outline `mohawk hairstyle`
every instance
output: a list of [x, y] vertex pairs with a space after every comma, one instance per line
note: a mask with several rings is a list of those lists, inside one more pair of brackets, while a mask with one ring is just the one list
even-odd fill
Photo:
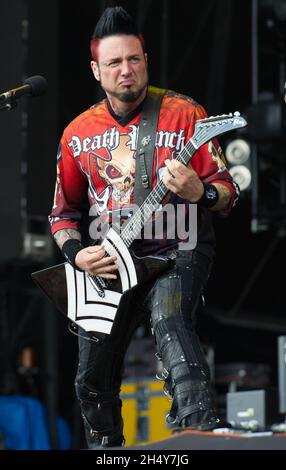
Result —
[[140, 40], [142, 47], [144, 53], [145, 51], [145, 43], [142, 34], [140, 34], [136, 24], [131, 16], [120, 6], [115, 7], [106, 8], [97, 23], [93, 33], [90, 45], [91, 49], [91, 53], [93, 60], [97, 61], [97, 57], [98, 47], [100, 40], [104, 38], [109, 36], [123, 34], [136, 36]]
[[92, 39], [101, 39], [107, 36], [118, 34], [128, 34], [138, 36], [139, 32], [137, 27], [131, 16], [120, 6], [116, 7], [107, 8], [103, 13], [98, 22], [92, 35]]

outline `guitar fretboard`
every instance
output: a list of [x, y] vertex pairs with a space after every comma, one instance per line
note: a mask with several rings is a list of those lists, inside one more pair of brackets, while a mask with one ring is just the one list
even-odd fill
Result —
[[[187, 165], [192, 158], [199, 147], [216, 136], [235, 129], [246, 126], [246, 121], [237, 111], [236, 113], [227, 115], [218, 116], [200, 120], [196, 122], [194, 134], [182, 150], [178, 153], [176, 160], [186, 165]], [[121, 237], [126, 245], [128, 248], [140, 233], [144, 225], [151, 218], [152, 214], [156, 211], [167, 194], [168, 190], [162, 180], [160, 180], [153, 189], [142, 204], [124, 227], [121, 233]]]
[[[144, 226], [150, 219], [152, 215], [159, 207], [161, 203], [165, 197], [168, 191], [168, 189], [165, 185], [161, 179], [153, 189], [147, 197], [143, 203], [138, 209], [124, 228], [121, 233], [121, 237], [128, 248], [140, 233]], [[191, 139], [177, 156], [176, 160], [186, 165], [190, 161], [197, 149], [193, 145]]]

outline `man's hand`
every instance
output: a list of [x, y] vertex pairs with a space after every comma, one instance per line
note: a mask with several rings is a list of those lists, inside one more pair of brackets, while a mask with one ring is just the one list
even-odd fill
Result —
[[193, 203], [197, 202], [202, 196], [204, 192], [204, 187], [202, 182], [196, 173], [191, 166], [186, 167], [185, 165], [176, 160], [169, 160], [165, 160], [166, 168], [163, 174], [163, 181], [167, 188], [180, 197], [189, 201]]
[[91, 246], [83, 249], [77, 253], [75, 260], [76, 265], [82, 270], [87, 272], [93, 275], [97, 275], [103, 278], [108, 279], [115, 279], [118, 277], [112, 272], [118, 270], [118, 265], [114, 264], [117, 256], [109, 256], [105, 257], [105, 250], [102, 244], [99, 246]]

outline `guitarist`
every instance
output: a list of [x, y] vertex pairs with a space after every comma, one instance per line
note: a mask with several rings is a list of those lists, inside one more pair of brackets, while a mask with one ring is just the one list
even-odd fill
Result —
[[[196, 120], [207, 117], [203, 108], [191, 99], [168, 90], [163, 98], [158, 121], [156, 143], [153, 159], [152, 188], [161, 177], [169, 190], [169, 196], [163, 201], [173, 205], [184, 204], [187, 218], [190, 203], [196, 203], [198, 208], [198, 231], [196, 248], [189, 250], [178, 250], [179, 239], [169, 239], [166, 232], [161, 240], [149, 239], [139, 241], [140, 254], [175, 254], [176, 260], [174, 267], [155, 281], [148, 283], [129, 296], [116, 327], [97, 342], [90, 340], [86, 334], [79, 337], [79, 362], [75, 386], [81, 408], [89, 448], [124, 445], [121, 403], [119, 396], [124, 356], [133, 333], [140, 322], [149, 315], [156, 340], [158, 356], [162, 360], [166, 392], [172, 397], [172, 406], [167, 420], [182, 428], [206, 430], [222, 427], [222, 422], [217, 416], [210, 391], [208, 367], [193, 325], [193, 317], [207, 281], [214, 252], [214, 236], [210, 212], [217, 211], [227, 215], [239, 197], [239, 190], [226, 168], [221, 150], [216, 139], [200, 147], [187, 167], [175, 160], [176, 155], [192, 137]], [[52, 234], [64, 255], [74, 268], [108, 279], [115, 279], [117, 275], [116, 257], [105, 255], [102, 245], [83, 247], [81, 241], [80, 224], [85, 213], [87, 197], [99, 217], [103, 210], [116, 211], [132, 207], [134, 194], [136, 141], [137, 132], [148, 84], [147, 57], [143, 38], [128, 13], [121, 6], [105, 9], [95, 28], [91, 42], [91, 67], [95, 78], [106, 93], [106, 99], [96, 104], [73, 120], [64, 131], [58, 151], [58, 171], [54, 205], [50, 217]]]

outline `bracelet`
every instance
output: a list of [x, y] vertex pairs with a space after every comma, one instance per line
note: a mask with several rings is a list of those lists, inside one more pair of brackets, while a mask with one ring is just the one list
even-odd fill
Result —
[[62, 252], [65, 257], [72, 267], [77, 270], [83, 272], [76, 264], [75, 261], [76, 256], [80, 250], [81, 251], [84, 248], [81, 242], [77, 239], [69, 239], [64, 242], [64, 243], [62, 247]]
[[217, 202], [219, 198], [219, 193], [217, 189], [214, 185], [206, 183], [203, 183], [204, 188], [204, 192], [202, 196], [196, 203], [200, 206], [206, 208], [211, 208], [216, 205]]

